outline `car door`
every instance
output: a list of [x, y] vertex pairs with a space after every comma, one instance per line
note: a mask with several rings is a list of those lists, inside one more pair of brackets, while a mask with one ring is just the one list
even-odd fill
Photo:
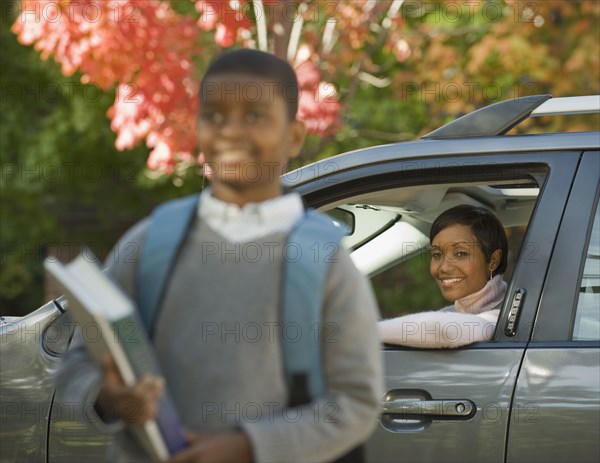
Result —
[[600, 218], [598, 204], [600, 177], [600, 152], [590, 152], [583, 155], [561, 225], [542, 295], [531, 341], [527, 348], [518, 378], [513, 407], [524, 412], [519, 414], [514, 412], [509, 427], [507, 462], [600, 462], [600, 445], [598, 441], [600, 434]]
[[[354, 170], [345, 168], [313, 183], [309, 182], [299, 188], [309, 204], [326, 209], [328, 204], [338, 204], [351, 197], [369, 191], [383, 190], [404, 185], [432, 185], [446, 182], [456, 184], [490, 180], [512, 180], [529, 175], [546, 178], [529, 224], [522, 251], [516, 264], [494, 341], [453, 350], [434, 350], [388, 347], [384, 349], [385, 373], [385, 394], [381, 401], [384, 409], [375, 432], [367, 445], [367, 460], [375, 462], [419, 461], [456, 462], [503, 462], [514, 387], [528, 340], [541, 293], [544, 275], [553, 250], [553, 246], [580, 154], [567, 152], [544, 154], [536, 153], [439, 157], [401, 160], [364, 166]], [[519, 306], [518, 319], [511, 332], [507, 335], [508, 309], [515, 303]], [[517, 302], [517, 293], [526, 295]]]

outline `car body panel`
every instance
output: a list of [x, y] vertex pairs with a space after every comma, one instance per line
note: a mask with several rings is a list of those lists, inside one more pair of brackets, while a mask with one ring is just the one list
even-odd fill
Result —
[[[476, 411], [473, 417], [467, 420], [437, 419], [423, 419], [420, 426], [413, 423], [397, 424], [397, 429], [390, 429], [394, 423], [387, 424], [386, 420], [393, 420], [395, 415], [383, 414], [378, 427], [366, 446], [368, 461], [379, 462], [409, 461], [414, 462], [504, 462], [505, 439], [513, 389], [525, 344], [518, 347], [506, 348], [477, 348], [450, 350], [389, 349], [384, 352], [386, 391], [392, 397], [403, 397], [407, 400], [419, 400], [423, 395], [435, 400], [470, 400], [476, 405]], [[402, 415], [396, 415], [399, 420]]]
[[81, 410], [72, 403], [63, 391], [57, 390], [52, 409], [52, 413], [48, 433], [49, 437], [48, 444], [48, 463], [77, 463], [81, 462], [90, 463], [106, 463], [108, 450], [114, 439], [111, 434], [100, 432], [98, 428], [94, 426], [93, 420], [98, 419], [96, 413], [88, 413], [85, 407], [81, 412], [83, 416], [76, 415], [76, 410]]
[[600, 394], [600, 343], [591, 343], [590, 347], [572, 347], [564, 345], [560, 347], [548, 348], [529, 348], [525, 356], [516, 391], [509, 433], [507, 462], [538, 462], [542, 463], [563, 462], [600, 462]]
[[[67, 391], [56, 388], [54, 393], [48, 426], [47, 457], [47, 463], [76, 463], [80, 462], [91, 463], [104, 463], [107, 459], [108, 448], [114, 439], [111, 434], [99, 432], [99, 428], [95, 426], [93, 420], [98, 419], [98, 415], [87, 408], [78, 407], [69, 396]], [[88, 326], [83, 329], [87, 339], [95, 339], [98, 333], [96, 327]], [[72, 337], [73, 329], [76, 324], [67, 318], [61, 325], [69, 330], [69, 341]], [[57, 302], [65, 311], [63, 317], [68, 314], [68, 301], [61, 297]]]
[[54, 372], [60, 358], [49, 355], [42, 348], [42, 341], [47, 329], [62, 313], [53, 302], [49, 302], [34, 312], [25, 317], [0, 327], [0, 340], [2, 351], [0, 366], [1, 423], [0, 442], [1, 452], [0, 461], [7, 462], [45, 461], [48, 420], [54, 391]]

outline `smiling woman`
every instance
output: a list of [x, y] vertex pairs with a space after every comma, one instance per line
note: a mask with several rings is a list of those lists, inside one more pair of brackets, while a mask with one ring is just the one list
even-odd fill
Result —
[[502, 224], [492, 213], [483, 208], [466, 205], [460, 205], [445, 211], [433, 222], [430, 233], [431, 249], [430, 272], [445, 299], [454, 304], [437, 311], [425, 312], [379, 321], [380, 336], [383, 342], [414, 347], [437, 348], [453, 348], [477, 342], [491, 340], [506, 291], [506, 284], [502, 279], [502, 273], [506, 270], [508, 246], [506, 236]]

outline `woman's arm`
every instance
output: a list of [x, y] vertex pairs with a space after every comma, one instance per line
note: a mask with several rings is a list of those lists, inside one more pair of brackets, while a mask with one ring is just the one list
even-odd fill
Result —
[[380, 338], [382, 342], [420, 348], [454, 348], [477, 342], [488, 341], [492, 339], [500, 309], [485, 312], [477, 315], [457, 312], [449, 312], [431, 311], [418, 313], [381, 321], [378, 324]]

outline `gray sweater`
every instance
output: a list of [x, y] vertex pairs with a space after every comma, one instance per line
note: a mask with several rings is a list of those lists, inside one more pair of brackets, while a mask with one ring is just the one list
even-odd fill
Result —
[[[203, 222], [196, 221], [182, 250], [157, 320], [154, 343], [167, 384], [185, 426], [194, 431], [226, 429], [239, 426], [245, 430], [252, 443], [255, 461], [330, 461], [368, 438], [377, 422], [382, 391], [382, 362], [376, 326], [377, 308], [369, 283], [357, 270], [345, 250], [339, 248], [333, 256], [326, 283], [321, 336], [326, 395], [311, 403], [294, 409], [285, 409], [288, 391], [284, 379], [280, 341], [282, 327], [279, 321], [280, 272], [286, 240], [286, 233], [275, 233], [248, 243], [230, 243]], [[81, 342], [77, 342], [59, 370], [58, 379], [68, 390], [73, 400], [88, 409], [95, 400], [101, 379], [98, 370], [92, 366]], [[135, 294], [136, 262], [148, 223], [146, 219], [130, 230], [120, 241], [107, 259], [108, 270], [131, 296]], [[116, 458], [123, 461], [143, 461], [140, 451], [118, 425], [106, 426], [98, 420], [92, 420], [100, 431], [117, 433]], [[329, 247], [318, 251], [330, 253]]]

